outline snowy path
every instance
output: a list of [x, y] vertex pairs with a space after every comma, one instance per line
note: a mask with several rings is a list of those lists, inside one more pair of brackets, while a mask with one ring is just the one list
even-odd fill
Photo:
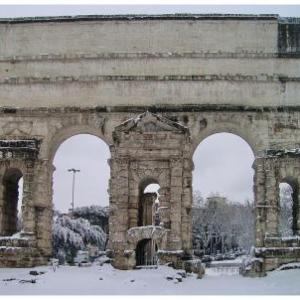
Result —
[[[0, 269], [0, 294], [17, 294], [21, 295], [30, 294], [109, 294], [146, 294], [176, 295], [183, 294], [242, 294], [300, 294], [300, 269], [295, 270], [277, 271], [270, 273], [264, 278], [245, 278], [235, 274], [220, 275], [207, 270], [207, 273], [203, 279], [199, 280], [194, 274], [182, 279], [182, 283], [177, 281], [176, 277], [180, 278], [178, 271], [168, 267], [161, 266], [157, 269], [148, 269], [125, 271], [116, 270], [107, 264], [102, 266], [94, 265], [90, 267], [80, 267], [61, 266], [54, 273], [51, 267], [46, 266], [29, 269]], [[41, 275], [35, 276], [29, 275], [29, 270], [46, 271], [46, 273]], [[21, 283], [18, 281], [26, 279], [37, 279], [37, 283]], [[6, 281], [2, 281], [9, 278], [15, 278], [18, 280]], [[168, 276], [175, 278], [171, 280], [165, 279]]]

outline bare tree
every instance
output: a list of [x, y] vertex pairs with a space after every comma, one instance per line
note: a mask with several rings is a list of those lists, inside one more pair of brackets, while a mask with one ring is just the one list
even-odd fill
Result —
[[225, 253], [224, 252], [237, 248], [242, 248], [249, 251], [254, 242], [254, 225], [253, 204], [247, 200], [245, 204], [233, 203], [224, 197], [214, 194], [210, 195], [205, 201], [199, 193], [195, 193], [194, 199], [193, 216], [193, 247], [200, 252], [209, 254], [219, 252]]

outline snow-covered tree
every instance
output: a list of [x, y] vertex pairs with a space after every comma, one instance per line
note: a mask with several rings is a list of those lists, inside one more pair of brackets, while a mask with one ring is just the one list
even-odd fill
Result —
[[76, 207], [72, 215], [76, 218], [83, 218], [89, 220], [89, 222], [93, 225], [97, 225], [101, 227], [103, 229], [105, 233], [108, 233], [108, 225], [109, 211], [108, 207], [105, 207], [93, 205], [93, 206]]
[[88, 244], [95, 245], [101, 250], [105, 249], [106, 240], [107, 236], [100, 226], [96, 225], [91, 225], [89, 221], [85, 219], [81, 218], [74, 219], [67, 215], [61, 215], [55, 218], [53, 225], [52, 236], [54, 256], [61, 258], [65, 255], [65, 259], [71, 263], [78, 250], [85, 249]]
[[204, 204], [204, 199], [200, 192], [199, 191], [195, 191], [194, 195], [193, 196], [193, 206], [199, 208], [203, 206]]

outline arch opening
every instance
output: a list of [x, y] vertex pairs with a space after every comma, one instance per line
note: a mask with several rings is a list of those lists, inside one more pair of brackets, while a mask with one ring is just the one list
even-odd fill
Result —
[[110, 157], [110, 152], [107, 144], [98, 137], [90, 134], [76, 134], [63, 141], [58, 148], [53, 159], [53, 164], [55, 167], [55, 171], [53, 175], [53, 202], [56, 209], [67, 213], [72, 207], [73, 201], [75, 207], [96, 205], [103, 206], [108, 206], [109, 199], [108, 192], [108, 185], [110, 173], [110, 169], [107, 162]]
[[159, 225], [158, 213], [159, 199], [159, 192], [160, 186], [156, 181], [151, 179], [147, 179], [140, 184], [139, 194], [138, 211], [138, 226]]
[[[52, 243], [53, 255], [62, 263], [66, 262], [71, 263], [78, 262], [82, 259], [81, 250], [86, 252], [91, 260], [95, 259], [95, 255], [99, 255], [100, 251], [104, 251], [106, 247], [108, 232], [108, 206], [109, 202], [108, 187], [110, 172], [108, 161], [110, 157], [110, 152], [106, 143], [96, 136], [88, 134], [78, 134], [70, 137], [63, 142], [58, 148], [53, 159], [53, 163], [55, 170], [53, 173], [53, 192], [52, 201], [54, 209], [54, 214], [52, 236]], [[63, 234], [67, 231], [68, 235]]]
[[193, 188], [194, 192], [193, 199], [193, 246], [195, 253], [201, 256], [206, 254], [210, 255], [225, 254], [222, 256], [249, 252], [254, 243], [254, 210], [253, 179], [254, 173], [252, 166], [254, 159], [254, 154], [251, 147], [244, 139], [237, 135], [223, 132], [214, 134], [204, 139], [198, 146], [194, 154], [193, 159], [195, 167], [193, 173]]
[[298, 231], [298, 222], [299, 201], [298, 203], [299, 188], [297, 180], [293, 179], [284, 179], [279, 185], [279, 229], [279, 233], [282, 237], [286, 237], [290, 236], [297, 235]]
[[10, 168], [5, 171], [2, 182], [3, 193], [2, 196], [2, 206], [0, 215], [2, 215], [1, 230], [1, 236], [11, 236], [22, 230], [22, 225], [21, 209], [22, 205], [23, 185], [23, 174], [19, 169], [15, 168]]

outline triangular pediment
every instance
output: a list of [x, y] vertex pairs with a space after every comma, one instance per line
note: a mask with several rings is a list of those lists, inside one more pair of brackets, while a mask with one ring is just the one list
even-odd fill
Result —
[[127, 120], [120, 125], [115, 128], [115, 131], [124, 132], [130, 131], [133, 132], [163, 132], [168, 131], [180, 133], [183, 133], [187, 131], [187, 128], [182, 125], [178, 123], [165, 118], [148, 111], [134, 118]]

